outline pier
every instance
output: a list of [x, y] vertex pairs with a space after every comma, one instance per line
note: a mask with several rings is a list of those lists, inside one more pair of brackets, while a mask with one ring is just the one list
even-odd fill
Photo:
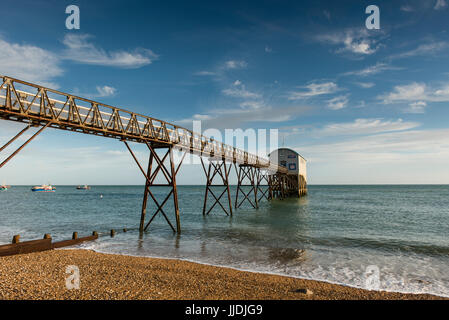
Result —
[[[203, 171], [206, 177], [206, 184], [203, 209], [203, 215], [207, 215], [218, 205], [226, 215], [232, 216], [233, 210], [238, 208], [246, 201], [257, 210], [260, 201], [276, 198], [281, 199], [292, 196], [302, 196], [307, 194], [307, 183], [305, 171], [289, 168], [281, 163], [264, 158], [212, 139], [182, 127], [157, 119], [62, 92], [24, 81], [5, 76], [0, 76], [0, 119], [24, 123], [26, 126], [0, 148], [0, 153], [33, 126], [39, 129], [0, 164], [1, 169], [38, 135], [47, 128], [70, 131], [116, 139], [123, 142], [145, 179], [145, 183], [139, 229], [141, 232], [147, 230], [156, 216], [160, 213], [174, 232], [181, 233], [181, 223], [176, 176], [186, 155], [193, 154], [200, 157]], [[145, 144], [149, 153], [148, 167], [144, 168], [135, 155], [131, 147], [131, 143]], [[229, 177], [234, 167], [238, 182], [235, 202], [230, 194]], [[157, 199], [151, 190], [159, 186], [169, 187], [169, 191], [163, 200]], [[170, 199], [174, 202], [174, 224], [164, 207]], [[183, 152], [181, 160], [176, 165], [173, 153], [174, 149]], [[156, 210], [150, 213], [146, 212], [148, 199], [154, 202]], [[163, 176], [165, 182], [157, 185], [155, 181], [158, 176]], [[305, 170], [305, 160], [301, 157], [301, 162]], [[249, 186], [249, 191], [244, 187]]]

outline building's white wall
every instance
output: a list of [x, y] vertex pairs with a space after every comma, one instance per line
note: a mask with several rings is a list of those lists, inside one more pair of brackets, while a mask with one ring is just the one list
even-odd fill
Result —
[[299, 157], [300, 161], [299, 170], [299, 175], [302, 175], [307, 183], [307, 171], [306, 160], [301, 157]]
[[302, 174], [306, 172], [306, 161], [294, 151], [287, 149], [282, 149], [282, 148], [272, 152], [269, 157], [270, 161], [286, 167], [289, 174]]

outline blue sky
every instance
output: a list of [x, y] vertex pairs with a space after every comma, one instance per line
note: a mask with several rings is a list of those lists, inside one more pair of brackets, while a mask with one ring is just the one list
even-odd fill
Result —
[[[202, 120], [202, 128], [280, 129], [280, 143], [296, 150], [308, 160], [309, 184], [430, 183], [449, 183], [449, 107], [449, 33], [449, 0], [404, 1], [179, 1], [18, 1], [8, 2], [0, 12], [0, 74], [42, 84], [188, 127], [192, 126], [192, 120]], [[19, 184], [38, 184], [46, 182], [57, 184], [142, 184], [144, 180], [123, 144], [118, 141], [55, 130], [47, 130], [0, 171], [0, 183]], [[202, 172], [197, 165], [185, 165], [180, 172], [178, 182], [185, 184], [204, 183]], [[79, 5], [81, 15], [81, 30], [67, 30], [65, 7], [71, 4]], [[370, 3], [380, 7], [380, 30], [367, 30], [365, 9]], [[24, 125], [0, 121], [0, 144], [5, 142]], [[135, 146], [139, 157], [144, 160], [146, 152], [142, 146]]]

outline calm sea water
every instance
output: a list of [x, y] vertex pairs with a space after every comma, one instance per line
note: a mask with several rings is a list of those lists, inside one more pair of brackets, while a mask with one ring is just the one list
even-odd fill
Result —
[[[156, 257], [175, 258], [254, 271], [265, 272], [326, 281], [365, 288], [367, 266], [378, 266], [380, 273], [380, 289], [391, 291], [425, 293], [449, 296], [449, 186], [309, 186], [309, 196], [299, 199], [263, 201], [258, 211], [248, 207], [236, 210], [232, 218], [217, 210], [204, 218], [202, 214], [204, 186], [179, 186], [182, 234], [174, 235], [162, 216], [157, 217], [147, 233], [139, 237], [138, 228], [143, 191], [143, 186], [93, 186], [91, 190], [81, 191], [72, 186], [58, 186], [56, 193], [32, 193], [29, 187], [15, 187], [5, 192], [0, 192], [0, 243], [9, 243], [14, 234], [20, 234], [23, 240], [41, 238], [44, 233], [51, 233], [54, 239], [68, 239], [75, 230], [81, 235], [88, 235], [94, 230], [107, 233], [109, 229], [135, 228], [129, 232], [117, 234], [113, 239], [106, 235], [95, 241], [80, 246], [102, 252]], [[163, 188], [155, 188], [155, 193], [161, 197], [168, 191]], [[169, 217], [175, 222], [170, 201], [167, 210]]]

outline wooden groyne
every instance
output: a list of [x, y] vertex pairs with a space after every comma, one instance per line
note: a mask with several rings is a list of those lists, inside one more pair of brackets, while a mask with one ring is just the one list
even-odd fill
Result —
[[45, 251], [64, 247], [76, 245], [88, 241], [92, 241], [98, 239], [99, 235], [95, 230], [91, 236], [82, 237], [78, 237], [77, 231], [73, 233], [72, 239], [53, 242], [53, 240], [49, 234], [45, 234], [42, 239], [20, 242], [20, 235], [16, 235], [14, 236], [11, 244], [0, 245], [0, 256], [7, 256], [19, 254], [24, 254], [28, 253]]

